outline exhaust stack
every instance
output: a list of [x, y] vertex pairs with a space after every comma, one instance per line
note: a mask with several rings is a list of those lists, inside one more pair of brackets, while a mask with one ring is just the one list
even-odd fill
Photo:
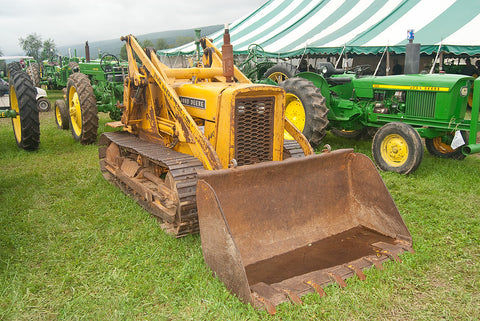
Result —
[[223, 69], [224, 77], [226, 78], [226, 82], [233, 82], [234, 74], [233, 48], [233, 47], [230, 42], [230, 36], [229, 31], [228, 24], [225, 25], [225, 30], [223, 38], [224, 43], [222, 46], [223, 65]]

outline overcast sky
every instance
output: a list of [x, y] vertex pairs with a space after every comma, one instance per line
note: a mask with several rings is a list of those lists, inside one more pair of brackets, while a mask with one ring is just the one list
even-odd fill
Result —
[[91, 41], [114, 39], [128, 34], [139, 35], [148, 33], [180, 29], [186, 29], [232, 22], [243, 16], [252, 12], [268, 0], [243, 0], [237, 1], [215, 0], [94, 0], [0, 0], [0, 49], [4, 55], [24, 54], [18, 43], [19, 37], [24, 38], [30, 34], [35, 33], [41, 36], [42, 40], [53, 39], [57, 47]]

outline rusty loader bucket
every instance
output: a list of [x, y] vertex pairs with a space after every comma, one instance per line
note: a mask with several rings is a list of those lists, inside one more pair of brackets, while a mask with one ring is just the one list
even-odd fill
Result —
[[394, 202], [371, 160], [364, 155], [355, 153], [351, 150], [339, 150], [333, 152], [277, 162], [269, 162], [221, 170], [200, 172], [197, 188], [197, 203], [203, 254], [206, 262], [227, 287], [243, 301], [256, 307], [265, 309], [270, 313], [275, 313], [275, 306], [285, 301], [300, 303], [302, 296], [310, 292], [316, 292], [323, 296], [323, 287], [331, 283], [346, 286], [344, 279], [356, 275], [361, 279], [366, 278], [362, 270], [374, 265], [381, 270], [382, 262], [392, 259], [400, 262], [398, 255], [407, 250], [412, 251], [412, 238]]

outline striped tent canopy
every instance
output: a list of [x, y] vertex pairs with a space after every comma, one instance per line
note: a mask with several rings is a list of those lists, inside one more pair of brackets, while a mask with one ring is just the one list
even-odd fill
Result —
[[[234, 54], [247, 54], [250, 44], [259, 44], [269, 57], [292, 57], [307, 54], [338, 54], [343, 51], [358, 54], [374, 54], [385, 51], [387, 46], [391, 52], [404, 53], [407, 41], [407, 30], [413, 29], [415, 33], [415, 42], [421, 44], [421, 52], [428, 54], [439, 50], [457, 55], [464, 54], [472, 55], [480, 54], [480, 0], [269, 0], [254, 12], [230, 24], [231, 41], [234, 47]], [[180, 47], [159, 51], [157, 54], [167, 56], [193, 54], [196, 48], [193, 42]], [[209, 36], [218, 48], [223, 44], [223, 29]]]

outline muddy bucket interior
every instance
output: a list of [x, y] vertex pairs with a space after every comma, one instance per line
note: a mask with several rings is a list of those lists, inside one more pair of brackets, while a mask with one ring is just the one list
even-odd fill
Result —
[[380, 268], [383, 261], [390, 259], [400, 260], [397, 255], [412, 248], [411, 236], [386, 187], [370, 159], [364, 155], [355, 153], [351, 150], [339, 150], [334, 152], [278, 162], [270, 162], [216, 171], [200, 171], [197, 189], [197, 200], [202, 246], [205, 261], [226, 286], [242, 300], [258, 307], [263, 307], [272, 312], [279, 303], [289, 300], [299, 302], [302, 295], [315, 291], [322, 294], [322, 287], [330, 283], [345, 285], [344, 279], [354, 275], [364, 279], [363, 269], [375, 265]]

